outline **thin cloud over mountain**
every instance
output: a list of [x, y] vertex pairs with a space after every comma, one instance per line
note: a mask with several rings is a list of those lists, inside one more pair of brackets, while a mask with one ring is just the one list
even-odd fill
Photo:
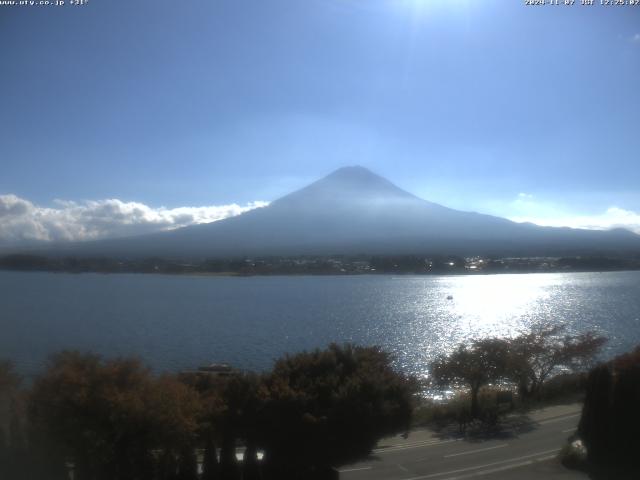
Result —
[[[173, 230], [194, 225], [210, 223], [236, 216], [257, 208], [268, 206], [269, 202], [257, 201], [242, 205], [236, 204], [170, 208], [162, 207], [155, 208], [139, 202], [129, 202], [118, 199], [108, 199], [77, 202], [56, 200], [52, 207], [43, 207], [13, 194], [0, 195], [0, 245], [19, 245], [31, 242], [71, 242], [112, 239]], [[349, 205], [359, 207], [358, 214], [353, 214], [351, 220], [333, 233], [337, 236], [344, 234], [354, 220], [366, 218], [382, 206], [375, 204], [381, 201], [389, 207], [395, 206], [394, 221], [403, 215], [408, 216], [418, 201], [423, 207], [424, 201], [400, 189], [386, 180], [361, 167], [349, 167], [335, 172], [323, 180], [272, 203], [278, 212], [285, 207], [300, 209], [296, 217], [289, 218], [275, 230], [279, 231], [308, 218], [332, 212], [336, 214]], [[528, 222], [543, 226], [568, 227], [592, 230], [605, 230], [621, 227], [640, 234], [640, 213], [612, 206], [600, 215], [574, 215], [537, 199], [533, 194], [522, 192], [508, 205], [513, 212], [506, 217], [515, 222]], [[431, 222], [419, 231], [426, 233], [435, 227]], [[306, 235], [314, 229], [313, 220], [310, 225]], [[275, 228], [271, 225], [266, 230]]]
[[[133, 218], [133, 223], [154, 223], [164, 225], [166, 231], [123, 238], [71, 243], [42, 252], [50, 255], [105, 256], [116, 258], [138, 258], [156, 256], [167, 258], [212, 258], [265, 255], [400, 254], [422, 252], [437, 254], [523, 256], [575, 255], [594, 252], [631, 252], [640, 249], [640, 236], [624, 230], [601, 231], [552, 228], [514, 222], [501, 217], [452, 209], [417, 197], [367, 169], [358, 165], [339, 169], [303, 188], [275, 200], [266, 206], [224, 220], [176, 228], [182, 215], [176, 211], [167, 218], [156, 218], [157, 211], [148, 212], [135, 205], [124, 208], [119, 205], [93, 205], [90, 211], [91, 226], [98, 230], [104, 221], [116, 216], [120, 233], [127, 227], [127, 219]], [[72, 212], [78, 208], [76, 203], [67, 208]]]
[[80, 202], [56, 200], [53, 207], [43, 207], [13, 194], [0, 195], [0, 243], [16, 243], [28, 241], [80, 241], [122, 237], [175, 229], [195, 224], [208, 223], [235, 216], [250, 210], [266, 206], [269, 202], [259, 201], [251, 202], [245, 205], [235, 204], [169, 208], [161, 207], [155, 208], [139, 202], [129, 202], [116, 199], [93, 200]]
[[553, 218], [549, 218], [530, 216], [512, 216], [508, 219], [518, 222], [528, 222], [543, 226], [566, 227], [595, 230], [607, 230], [615, 228], [625, 228], [634, 232], [640, 235], [640, 214], [635, 212], [617, 207], [610, 207], [603, 214], [570, 216], [564, 216]]

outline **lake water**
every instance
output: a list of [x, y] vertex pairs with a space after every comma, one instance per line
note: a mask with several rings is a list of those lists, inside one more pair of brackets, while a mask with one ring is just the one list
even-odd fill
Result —
[[597, 330], [610, 338], [605, 355], [626, 351], [640, 343], [640, 272], [449, 276], [365, 276], [253, 277], [247, 278], [194, 276], [69, 274], [0, 272], [0, 358], [11, 358], [23, 374], [37, 373], [50, 353], [65, 349], [91, 350], [110, 356], [136, 354], [157, 371], [174, 371], [212, 362], [227, 362], [241, 368], [264, 370], [280, 355], [346, 341], [369, 345], [380, 345], [394, 353], [398, 366], [411, 373], [423, 374], [429, 360], [463, 340], [484, 335], [510, 336], [536, 322], [565, 323], [571, 332]]

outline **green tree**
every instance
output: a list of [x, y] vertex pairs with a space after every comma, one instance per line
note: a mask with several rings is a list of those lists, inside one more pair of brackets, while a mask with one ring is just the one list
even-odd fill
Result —
[[[232, 370], [228, 375], [213, 375], [201, 372], [181, 374], [181, 380], [196, 389], [200, 394], [203, 407], [199, 430], [200, 442], [204, 449], [203, 478], [208, 479], [222, 478], [226, 480], [240, 478], [248, 479], [257, 474], [257, 440], [260, 436], [260, 413], [266, 396], [261, 377], [252, 373]], [[246, 448], [242, 469], [236, 458], [236, 447], [238, 443], [244, 444]], [[218, 461], [215, 454], [216, 445], [220, 446], [220, 460]]]
[[479, 413], [478, 395], [480, 388], [492, 382], [498, 381], [506, 376], [509, 353], [509, 344], [505, 339], [489, 338], [474, 341], [469, 345], [461, 344], [449, 355], [440, 357], [432, 362], [430, 370], [432, 381], [440, 387], [459, 387], [463, 386], [468, 387], [471, 395], [471, 415], [475, 418]]
[[392, 369], [390, 356], [379, 348], [332, 344], [327, 349], [301, 353], [279, 359], [265, 382], [268, 392], [268, 398], [262, 411], [259, 443], [265, 451], [268, 473], [274, 478], [308, 478], [321, 475], [332, 467], [361, 458], [369, 454], [380, 438], [407, 429], [411, 419], [413, 395], [416, 390], [416, 382]]

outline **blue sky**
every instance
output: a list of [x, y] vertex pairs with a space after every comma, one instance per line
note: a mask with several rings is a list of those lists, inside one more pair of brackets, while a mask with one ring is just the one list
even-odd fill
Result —
[[640, 7], [524, 6], [524, 2], [444, 0], [216, 0], [160, 1], [90, 0], [86, 6], [0, 6], [0, 237], [16, 227], [15, 212], [35, 216], [58, 215], [53, 223], [79, 221], [68, 209], [103, 208], [102, 215], [126, 215], [120, 207], [103, 210], [108, 198], [136, 211], [172, 212], [179, 208], [245, 206], [253, 201], [270, 201], [345, 165], [364, 165], [419, 196], [451, 207], [552, 224], [601, 227], [624, 223], [640, 232], [640, 120]]

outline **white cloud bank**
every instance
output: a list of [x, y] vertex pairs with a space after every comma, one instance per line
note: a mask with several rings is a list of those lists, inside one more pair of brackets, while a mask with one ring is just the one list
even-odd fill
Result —
[[[53, 207], [42, 207], [15, 195], [0, 195], [0, 244], [13, 244], [32, 241], [79, 241], [128, 236], [178, 228], [190, 225], [212, 222], [237, 215], [253, 209], [266, 206], [269, 202], [257, 201], [242, 206], [237, 204], [198, 207], [156, 208], [137, 202], [127, 202], [117, 199], [77, 202], [56, 200]], [[530, 222], [538, 225], [602, 230], [614, 228], [626, 228], [640, 235], [640, 213], [612, 206], [600, 215], [570, 215], [553, 206], [537, 202], [531, 194], [521, 192], [511, 204], [512, 210], [508, 218], [518, 222]]]
[[163, 207], [155, 208], [136, 202], [127, 202], [116, 199], [77, 202], [56, 200], [54, 207], [41, 207], [27, 200], [12, 194], [0, 195], [0, 243], [17, 243], [27, 241], [80, 241], [120, 237], [173, 229], [195, 224], [208, 223], [237, 215], [253, 209], [266, 206], [269, 202], [257, 201], [243, 206], [236, 204], [210, 206], [167, 208]]
[[521, 222], [528, 222], [543, 226], [579, 228], [593, 230], [607, 230], [617, 228], [624, 228], [640, 235], [640, 213], [614, 206], [610, 207], [601, 213], [587, 214], [578, 214], [566, 205], [551, 201], [539, 199], [533, 194], [521, 192], [510, 202], [505, 206], [501, 205], [496, 208], [495, 203], [493, 209], [496, 214], [501, 214], [512, 221]]
[[615, 228], [624, 228], [640, 234], [640, 214], [632, 211], [616, 207], [610, 207], [603, 214], [553, 217], [525, 216], [511, 216], [510, 219], [517, 222], [529, 222], [540, 225], [559, 227], [567, 227], [598, 230], [605, 230]]

